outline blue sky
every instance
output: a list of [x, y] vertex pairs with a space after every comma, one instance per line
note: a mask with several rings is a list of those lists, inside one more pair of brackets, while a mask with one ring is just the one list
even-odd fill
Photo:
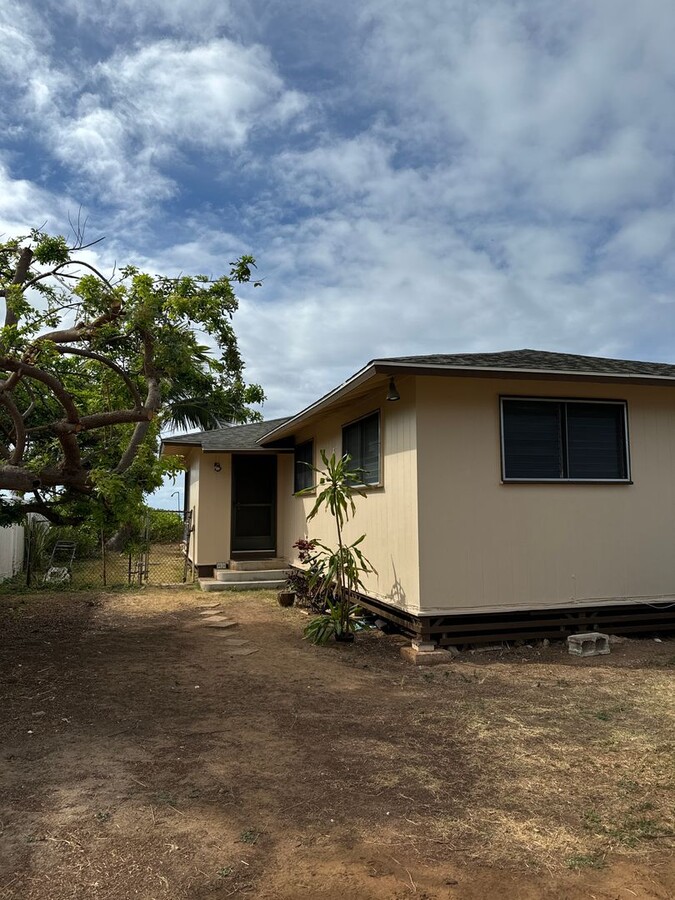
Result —
[[529, 347], [674, 362], [675, 102], [675, 6], [668, 0], [567, 0], [489, 0], [361, 0], [357, 2], [174, 0], [58, 1], [0, 0], [0, 233], [22, 232], [32, 224], [62, 231], [81, 205], [89, 218], [89, 236], [107, 235], [97, 254], [100, 265], [131, 261], [155, 271], [224, 271], [235, 256], [250, 251], [258, 258], [264, 288], [244, 293], [235, 324], [250, 379], [265, 386], [267, 418], [295, 412], [376, 356]]

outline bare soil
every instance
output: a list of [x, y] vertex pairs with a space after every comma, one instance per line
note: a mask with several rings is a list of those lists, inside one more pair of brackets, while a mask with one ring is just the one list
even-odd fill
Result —
[[[675, 897], [675, 641], [645, 639], [616, 645], [608, 658], [572, 659], [561, 646], [464, 655], [450, 665], [417, 670], [399, 658], [400, 639], [376, 633], [361, 635], [354, 646], [311, 647], [300, 636], [306, 617], [297, 609], [281, 610], [270, 594], [206, 595], [188, 589], [1, 597], [0, 899], [15, 900], [262, 898], [356, 900], [534, 898], [617, 900]], [[207, 628], [198, 609], [220, 600], [237, 629]]]

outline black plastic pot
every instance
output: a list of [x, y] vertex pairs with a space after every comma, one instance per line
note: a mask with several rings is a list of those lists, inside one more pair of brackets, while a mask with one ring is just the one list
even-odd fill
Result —
[[293, 606], [295, 598], [295, 592], [283, 591], [278, 593], [278, 602], [280, 606], [285, 607], [289, 607]]
[[355, 639], [355, 636], [353, 632], [345, 632], [347, 633], [335, 634], [335, 640], [338, 642], [349, 643], [353, 643]]

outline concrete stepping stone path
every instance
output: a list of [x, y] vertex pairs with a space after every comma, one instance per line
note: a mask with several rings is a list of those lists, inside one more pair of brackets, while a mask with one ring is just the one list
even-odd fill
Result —
[[[222, 605], [218, 603], [198, 609], [201, 620], [200, 624], [205, 627], [225, 631], [238, 627], [238, 623], [226, 615]], [[224, 634], [222, 644], [226, 656], [247, 656], [258, 652], [259, 648], [249, 647], [249, 640], [233, 638], [228, 634]]]

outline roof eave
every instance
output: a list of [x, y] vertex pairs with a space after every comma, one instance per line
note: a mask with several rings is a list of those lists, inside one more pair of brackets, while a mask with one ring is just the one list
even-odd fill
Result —
[[577, 370], [563, 370], [498, 367], [452, 366], [441, 364], [420, 364], [390, 360], [375, 360], [372, 364], [374, 371], [378, 374], [392, 375], [401, 370], [405, 370], [406, 374], [417, 375], [500, 378], [535, 378], [542, 380], [610, 381], [615, 382], [670, 385], [675, 384], [675, 376], [664, 376], [634, 373], [585, 372]]
[[201, 442], [172, 441], [171, 439], [163, 439], [160, 443], [160, 456], [163, 454], [165, 447], [179, 448], [187, 450], [197, 447], [197, 448], [201, 447]]
[[374, 360], [370, 362], [350, 378], [281, 425], [259, 438], [257, 442], [263, 445], [271, 440], [276, 440], [285, 435], [292, 434], [296, 427], [310, 417], [342, 397], [350, 393], [374, 375], [377, 374], [374, 368]]

